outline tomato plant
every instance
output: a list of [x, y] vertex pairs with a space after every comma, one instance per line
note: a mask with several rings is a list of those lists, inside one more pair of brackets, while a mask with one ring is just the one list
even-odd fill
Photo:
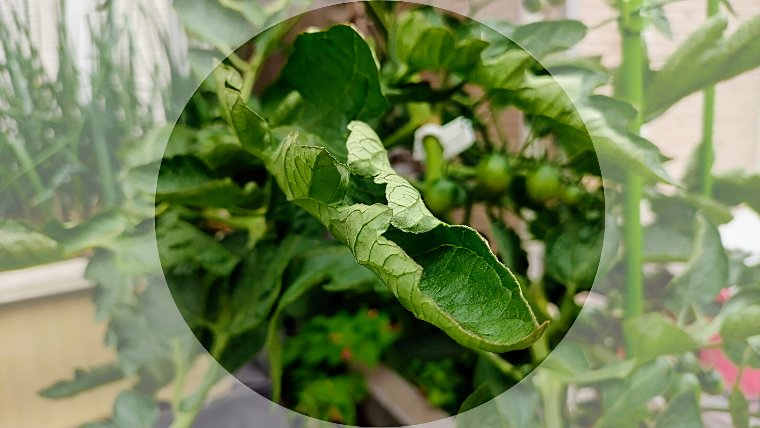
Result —
[[[3, 221], [3, 268], [75, 254], [92, 254], [87, 274], [95, 282], [98, 315], [109, 320], [109, 339], [119, 353], [119, 362], [82, 371], [42, 392], [48, 397], [62, 397], [124, 378], [136, 380], [116, 400], [111, 425], [124, 425], [124, 415], [138, 415], [146, 427], [157, 419], [156, 391], [174, 379], [176, 389], [169, 403], [176, 427], [191, 426], [221, 369], [213, 364], [195, 393], [185, 397], [183, 387], [198, 350], [176, 318], [175, 304], [194, 335], [223, 367], [232, 372], [266, 347], [274, 400], [314, 416], [349, 423], [361, 418], [356, 408], [366, 388], [350, 363], [388, 364], [401, 371], [409, 360], [418, 369], [406, 374], [432, 401], [461, 414], [461, 426], [559, 426], [566, 420], [579, 425], [614, 426], [621, 421], [646, 426], [699, 426], [699, 395], [722, 390], [716, 372], [693, 359], [704, 348], [716, 349], [741, 374], [757, 367], [757, 269], [740, 252], [724, 249], [717, 226], [731, 220], [730, 208], [744, 202], [758, 211], [757, 175], [711, 173], [713, 85], [758, 66], [759, 19], [753, 18], [726, 36], [727, 18], [715, 15], [656, 70], [649, 69], [642, 29], [662, 6], [633, 1], [618, 4], [624, 55], [620, 70], [607, 70], [597, 58], [562, 57], [590, 31], [582, 23], [567, 20], [487, 27], [431, 8], [375, 2], [363, 4], [366, 21], [320, 23], [307, 31], [292, 20], [271, 29], [233, 53], [255, 21], [261, 29], [284, 20], [286, 11], [268, 17], [263, 10], [213, 2], [209, 9], [176, 4], [182, 21], [204, 46], [225, 59], [203, 82], [173, 127], [148, 133], [126, 151], [119, 172], [125, 204], [77, 227], [50, 226], [43, 231], [23, 222]], [[677, 181], [665, 169], [666, 158], [638, 130], [689, 94], [706, 89], [705, 135], [689, 174]], [[443, 138], [424, 144], [424, 159], [416, 158], [414, 133], [422, 127], [450, 124], [460, 118], [470, 121], [475, 135], [473, 145], [453, 152]], [[729, 384], [726, 410], [740, 427], [750, 410], [740, 379]], [[518, 109], [525, 133], [502, 130], [496, 117]], [[725, 303], [714, 300], [729, 281], [739, 289]], [[645, 199], [652, 210], [651, 222], [642, 227], [640, 205]], [[442, 382], [444, 371], [456, 371], [469, 381]], [[609, 82], [616, 86], [613, 97], [596, 90]], [[648, 407], [654, 397], [665, 397], [663, 408]], [[161, 262], [148, 261], [156, 242]], [[165, 153], [155, 150], [171, 132]], [[419, 348], [432, 349], [433, 355], [414, 355]], [[221, 25], [208, 25], [211, 17], [222, 17]], [[594, 303], [580, 311], [584, 297]]]

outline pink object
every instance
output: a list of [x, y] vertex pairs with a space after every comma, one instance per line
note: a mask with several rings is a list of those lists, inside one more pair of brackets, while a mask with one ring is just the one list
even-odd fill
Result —
[[[737, 381], [738, 373], [738, 368], [728, 357], [722, 349], [714, 348], [704, 349], [700, 352], [700, 358], [701, 364], [705, 367], [713, 367], [723, 378], [728, 389], [732, 388]], [[746, 368], [739, 383], [739, 387], [748, 399], [757, 399], [760, 395], [760, 369]], [[718, 335], [712, 339], [721, 339]]]
[[715, 301], [720, 304], [724, 304], [725, 303], [734, 295], [736, 291], [735, 287], [725, 287], [727, 288], [723, 288], [715, 298]]

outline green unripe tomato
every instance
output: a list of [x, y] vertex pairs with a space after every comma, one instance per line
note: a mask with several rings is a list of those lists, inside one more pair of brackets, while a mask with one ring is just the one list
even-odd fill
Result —
[[447, 213], [455, 205], [458, 189], [456, 184], [448, 179], [444, 178], [437, 180], [423, 192], [424, 200], [427, 207], [435, 214], [441, 215]]
[[582, 198], [584, 194], [583, 190], [577, 186], [573, 186], [575, 185], [563, 188], [560, 194], [560, 199], [564, 205], [574, 206], [578, 204]]
[[701, 373], [703, 370], [698, 358], [691, 352], [687, 352], [679, 358], [679, 366], [682, 371], [697, 374]]
[[506, 191], [511, 181], [511, 169], [508, 158], [501, 154], [496, 153], [485, 156], [479, 163], [476, 168], [476, 175], [479, 186], [490, 196], [500, 196]]
[[529, 198], [535, 202], [545, 202], [557, 196], [561, 189], [561, 185], [560, 174], [558, 170], [550, 165], [545, 164], [540, 166], [529, 174], [526, 179], [526, 190]]
[[690, 390], [696, 392], [700, 391], [701, 387], [701, 384], [697, 376], [693, 373], [676, 373], [668, 389], [667, 393], [671, 398], [686, 390]]
[[708, 394], [714, 395], [718, 395], [722, 393], [725, 387], [724, 382], [722, 376], [718, 372], [714, 370], [709, 371], [705, 372], [698, 375], [698, 378], [703, 391]]
[[543, 6], [542, 1], [543, 0], [523, 0], [523, 7], [528, 11], [532, 13], [537, 13], [541, 11]]

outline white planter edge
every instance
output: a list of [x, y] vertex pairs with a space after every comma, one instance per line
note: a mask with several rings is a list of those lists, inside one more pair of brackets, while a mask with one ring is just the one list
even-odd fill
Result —
[[93, 283], [84, 277], [85, 270], [88, 262], [88, 258], [75, 258], [67, 260], [18, 270], [0, 273], [0, 305], [10, 304], [35, 299], [54, 296], [73, 292], [86, 290], [92, 288]]

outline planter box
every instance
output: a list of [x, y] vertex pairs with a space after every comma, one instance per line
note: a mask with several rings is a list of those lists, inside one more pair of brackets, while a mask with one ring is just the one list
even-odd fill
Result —
[[[59, 380], [71, 378], [75, 368], [86, 368], [114, 361], [116, 357], [114, 350], [104, 345], [106, 323], [96, 323], [94, 319], [95, 308], [91, 300], [92, 284], [83, 277], [88, 259], [79, 258], [15, 271], [0, 272], [0, 329], [3, 341], [0, 353], [0, 427], [25, 427], [69, 428], [110, 416], [115, 395], [131, 384], [132, 380], [119, 381], [63, 400], [51, 400], [39, 396], [38, 391]], [[187, 395], [199, 384], [209, 363], [209, 358], [199, 358], [188, 380]], [[233, 380], [230, 375], [212, 390], [212, 397], [218, 397], [228, 390]], [[171, 388], [170, 384], [159, 393], [159, 398], [164, 399], [170, 396]]]
[[39, 396], [36, 392], [58, 380], [71, 377], [75, 367], [87, 367], [113, 361], [115, 357], [113, 350], [103, 346], [103, 340], [106, 326], [93, 321], [94, 308], [91, 302], [91, 285], [83, 276], [87, 261], [81, 258], [20, 270], [0, 273], [0, 329], [3, 333], [3, 345], [0, 352], [0, 427], [72, 427], [110, 414], [113, 400], [118, 390], [126, 384], [117, 383], [64, 400], [50, 400]]

